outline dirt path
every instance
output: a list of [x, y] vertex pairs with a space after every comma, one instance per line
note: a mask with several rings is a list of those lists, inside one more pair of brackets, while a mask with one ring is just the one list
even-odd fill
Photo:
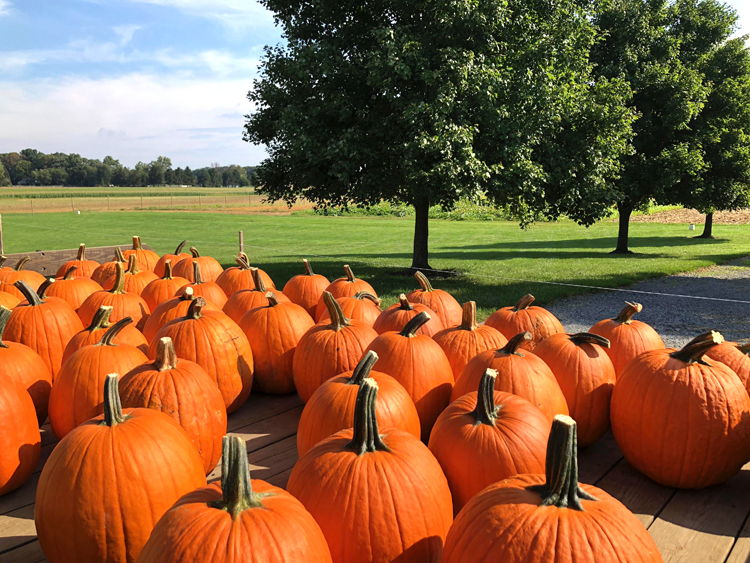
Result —
[[[640, 215], [631, 217], [631, 222], [675, 223], [703, 225], [705, 222], [705, 215], [693, 209], [677, 209], [675, 210], [664, 211], [648, 215]], [[726, 212], [715, 212], [713, 220], [714, 224], [746, 224], [750, 223], [750, 209]]]

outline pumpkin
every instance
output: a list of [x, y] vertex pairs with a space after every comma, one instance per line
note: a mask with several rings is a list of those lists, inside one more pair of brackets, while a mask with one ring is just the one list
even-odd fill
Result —
[[429, 448], [442, 467], [452, 493], [454, 513], [458, 512], [472, 497], [487, 486], [512, 476], [520, 474], [544, 472], [547, 440], [549, 436], [550, 422], [536, 407], [524, 399], [509, 393], [496, 392], [494, 388], [497, 372], [488, 368], [480, 379], [478, 390], [463, 396], [448, 406], [439, 416], [432, 430], [429, 441]]
[[140, 237], [138, 236], [133, 236], [133, 245], [132, 249], [127, 250], [122, 253], [126, 260], [132, 255], [136, 257], [138, 264], [139, 270], [147, 270], [153, 272], [154, 269], [159, 260], [159, 255], [155, 252], [151, 250], [143, 248]]
[[429, 337], [417, 334], [417, 329], [432, 318], [428, 313], [422, 312], [409, 321], [401, 332], [387, 332], [374, 339], [367, 349], [376, 352], [380, 359], [378, 366], [379, 370], [395, 378], [407, 391], [415, 404], [420, 420], [422, 441], [427, 442], [433, 426], [439, 415], [449, 403], [454, 380], [450, 363], [439, 345]]
[[750, 343], [746, 343], [742, 345], [731, 342], [724, 342], [716, 346], [709, 348], [706, 354], [707, 358], [723, 363], [738, 375], [746, 389], [750, 389]]
[[122, 409], [117, 389], [117, 374], [109, 374], [104, 383], [103, 402], [104, 414], [81, 425], [59, 442], [42, 470], [36, 493], [34, 516], [39, 543], [49, 563], [84, 562], [88, 563], [135, 562], [159, 518], [184, 494], [207, 484], [200, 457], [184, 431], [171, 417], [151, 409]]
[[406, 295], [407, 299], [413, 303], [420, 303], [430, 308], [441, 321], [445, 329], [459, 325], [462, 321], [463, 311], [461, 306], [456, 299], [452, 297], [449, 293], [443, 290], [435, 290], [428, 279], [423, 273], [418, 271], [414, 274], [420, 285], [420, 289], [412, 291]]
[[569, 415], [569, 411], [565, 397], [554, 375], [546, 363], [532, 352], [520, 349], [524, 341], [529, 341], [533, 338], [530, 332], [523, 332], [515, 336], [501, 349], [482, 352], [470, 360], [457, 379], [451, 397], [452, 402], [476, 388], [488, 367], [496, 371], [495, 390], [513, 394], [525, 399], [540, 409], [551, 422], [557, 414]]
[[122, 263], [117, 262], [116, 267], [116, 277], [112, 289], [95, 292], [86, 299], [78, 310], [78, 315], [85, 325], [90, 325], [96, 313], [102, 305], [114, 307], [110, 318], [114, 322], [129, 316], [139, 330], [143, 328], [150, 312], [147, 304], [139, 295], [124, 291], [124, 269]]
[[21, 299], [25, 298], [25, 294], [19, 290], [15, 284], [19, 281], [25, 282], [35, 292], [47, 280], [43, 275], [33, 271], [23, 269], [26, 263], [30, 261], [30, 257], [26, 256], [18, 261], [14, 269], [0, 271], [0, 283], [1, 281], [0, 290], [10, 293]]
[[74, 277], [79, 277], [90, 278], [93, 273], [100, 265], [97, 261], [89, 260], [85, 259], [85, 244], [81, 243], [78, 250], [76, 259], [65, 262], [58, 270], [55, 277], [58, 279], [63, 279], [65, 275], [69, 272], [70, 268], [76, 267], [73, 274]]
[[9, 267], [4, 265], [6, 261], [7, 262], [8, 258], [4, 255], [0, 255], [0, 272], [7, 271], [13, 269]]
[[[369, 292], [377, 297], [377, 293], [371, 285], [365, 281], [355, 277], [353, 272], [349, 265], [344, 265], [345, 277], [336, 279], [327, 286], [325, 290], [333, 295], [334, 298], [344, 297], [348, 297], [362, 291]], [[317, 304], [315, 314], [316, 323], [320, 321], [327, 307], [321, 295]]]
[[[238, 266], [228, 268], [221, 273], [215, 281], [223, 291], [227, 297], [230, 297], [240, 290], [251, 290], [256, 288], [251, 267], [248, 261], [248, 256], [243, 252], [241, 252], [234, 258]], [[263, 279], [265, 286], [271, 289], [276, 289], [273, 281], [267, 273], [258, 268], [258, 273]]]
[[[374, 295], [368, 292], [358, 292], [354, 296], [337, 298], [337, 300], [347, 318], [358, 320], [364, 322], [371, 327], [381, 312], [380, 306], [381, 300]], [[325, 322], [330, 320], [330, 315], [327, 310], [321, 316], [319, 322]]]
[[47, 285], [43, 295], [53, 297], [58, 297], [66, 301], [76, 312], [82, 304], [92, 293], [103, 290], [102, 286], [92, 280], [88, 277], [76, 277], [77, 266], [71, 266], [61, 279], [57, 279], [54, 283]]
[[434, 335], [433, 340], [439, 344], [449, 361], [455, 378], [459, 376], [466, 364], [479, 353], [487, 350], [501, 348], [508, 342], [507, 338], [495, 329], [485, 325], [478, 325], [476, 321], [476, 302], [470, 301], [463, 305], [463, 311], [461, 324], [455, 327], [447, 328]]
[[[62, 358], [63, 363], [76, 351], [85, 346], [98, 343], [111, 326], [110, 319], [113, 309], [111, 306], [101, 306], [95, 314], [90, 325], [73, 336], [64, 350]], [[121, 344], [125, 344], [136, 347], [146, 355], [148, 348], [148, 342], [142, 333], [131, 324], [126, 324], [121, 327], [119, 331], [114, 337], [112, 342], [117, 345]]]
[[379, 358], [375, 352], [369, 351], [362, 358], [353, 371], [348, 371], [328, 380], [318, 388], [304, 407], [299, 423], [297, 434], [297, 450], [300, 458], [317, 443], [343, 429], [352, 428], [357, 394], [360, 386], [365, 378], [372, 378], [378, 385], [378, 400], [376, 404], [377, 417], [384, 428], [399, 428], [420, 439], [421, 433], [419, 418], [413, 402], [404, 388], [393, 378], [381, 372], [371, 370]]
[[[151, 270], [141, 270], [138, 263], [137, 258], [133, 253], [128, 258], [128, 266], [124, 273], [123, 282], [123, 288], [125, 292], [135, 294], [140, 296], [147, 285], [158, 278]], [[117, 271], [103, 283], [103, 288], [109, 290], [113, 288], [116, 282]]]
[[330, 281], [324, 276], [314, 273], [308, 259], [303, 259], [303, 263], [305, 268], [305, 273], [292, 277], [286, 284], [283, 289], [283, 293], [294, 303], [303, 307], [311, 317], [314, 317], [317, 304], [326, 288], [330, 285]]
[[190, 249], [192, 257], [181, 261], [173, 266], [174, 275], [187, 279], [191, 282], [195, 282], [194, 275], [193, 263], [196, 262], [200, 264], [203, 277], [204, 280], [214, 282], [223, 271], [220, 263], [212, 257], [208, 256], [201, 256], [197, 249], [191, 246]]
[[222, 484], [214, 483], [189, 493], [178, 500], [157, 523], [139, 558], [138, 563], [232, 563], [240, 561], [250, 563], [331, 563], [329, 548], [319, 526], [299, 501], [286, 491], [259, 480], [251, 480], [245, 442], [238, 436], [226, 436], [223, 441]]
[[535, 300], [534, 296], [528, 294], [520, 299], [514, 307], [503, 307], [488, 317], [485, 324], [496, 329], [509, 339], [521, 332], [529, 331], [533, 338], [522, 345], [523, 349], [533, 350], [538, 343], [553, 334], [564, 333], [564, 328], [557, 318], [547, 310], [540, 307], [531, 305]]
[[163, 302], [175, 296], [178, 290], [190, 283], [189, 281], [183, 278], [173, 276], [172, 264], [171, 260], [167, 260], [162, 269], [164, 273], [161, 278], [151, 281], [143, 290], [140, 294], [148, 306], [151, 311], [155, 311], [158, 306]]
[[442, 563], [483, 563], [491, 560], [506, 563], [601, 563], [661, 563], [662, 559], [653, 540], [644, 526], [626, 507], [603, 490], [592, 486], [578, 483], [576, 424], [570, 417], [558, 415], [553, 422], [547, 449], [545, 474], [523, 474], [492, 484], [472, 498], [457, 516], [446, 539]]
[[534, 353], [548, 365], [558, 382], [567, 403], [570, 415], [577, 422], [578, 432], [578, 440], [581, 446], [588, 446], [602, 437], [609, 427], [610, 413], [610, 401], [616, 377], [612, 362], [604, 350], [610, 345], [606, 338], [588, 333], [567, 334], [559, 333], [546, 338], [534, 348]]
[[[192, 288], [188, 288], [180, 297], [174, 297], [163, 302], [156, 308], [148, 318], [142, 330], [144, 336], [149, 343], [153, 341], [158, 331], [164, 326], [173, 320], [185, 316], [191, 303], [195, 298]], [[215, 305], [207, 301], [204, 310], [220, 312], [221, 310]]]
[[[12, 309], [20, 303], [21, 299], [14, 294], [4, 291], [0, 291], [0, 306], [4, 307], [8, 309]], [[1, 286], [3, 282], [0, 282]]]
[[204, 368], [221, 392], [228, 413], [232, 413], [242, 405], [250, 394], [253, 381], [253, 354], [248, 340], [238, 325], [223, 313], [209, 310], [205, 310], [206, 302], [201, 296], [191, 300], [186, 315], [170, 322], [159, 330], [150, 345], [148, 356], [155, 360], [158, 343], [163, 337], [169, 337], [173, 342], [178, 357], [195, 362]]
[[393, 305], [382, 311], [374, 323], [373, 328], [380, 334], [391, 331], [399, 332], [405, 327], [408, 322], [418, 314], [422, 312], [427, 312], [431, 317], [431, 321], [423, 325], [418, 329], [417, 334], [422, 334], [431, 337], [445, 329], [442, 322], [432, 309], [420, 303], [412, 303], [408, 301], [405, 294], [399, 294], [399, 303]]
[[25, 281], [17, 281], [16, 286], [27, 299], [13, 309], [6, 326], [4, 335], [7, 340], [24, 344], [36, 352], [42, 359], [50, 370], [53, 380], [60, 369], [64, 350], [71, 338], [83, 328], [82, 323], [70, 305], [62, 299], [55, 297], [40, 298]]
[[170, 261], [173, 266], [183, 259], [190, 258], [191, 254], [186, 253], [182, 251], [188, 240], [183, 240], [177, 247], [174, 253], [168, 253], [161, 256], [154, 267], [153, 271], [159, 278], [163, 278], [165, 274], [167, 261]]
[[680, 350], [670, 349], [647, 351], [633, 360], [618, 379], [612, 396], [611, 415], [613, 433], [625, 457], [631, 465], [658, 483], [673, 487], [696, 489], [723, 482], [738, 473], [750, 455], [750, 398], [738, 376], [722, 363], [704, 358], [707, 351], [723, 342], [722, 336], [714, 331], [697, 336]]
[[[41, 438], [35, 406], [23, 383], [11, 377], [0, 375], [0, 446], [0, 497], [20, 487], [33, 473], [41, 455]], [[3, 358], [7, 355], [2, 353]]]
[[193, 282], [186, 285], [181, 288], [176, 292], [176, 296], [182, 295], [188, 287], [192, 288], [194, 296], [204, 297], [208, 301], [213, 303], [219, 308], [223, 308], [227, 301], [227, 296], [221, 288], [216, 282], [205, 281], [202, 276], [201, 267], [199, 262], [193, 260]]
[[49, 367], [35, 351], [23, 344], [3, 340], [3, 335], [11, 313], [10, 309], [0, 306], [0, 388], [8, 381], [14, 381], [20, 384], [28, 393], [32, 400], [39, 426], [43, 425], [47, 417], [49, 397], [52, 383], [52, 377]]
[[290, 302], [279, 302], [274, 292], [268, 292], [265, 296], [268, 301], [268, 306], [252, 309], [241, 318], [239, 326], [247, 337], [253, 352], [254, 364], [254, 388], [263, 393], [285, 394], [294, 392], [293, 361], [295, 350], [301, 338], [314, 324], [313, 320], [303, 308]]
[[123, 254], [122, 250], [118, 247], [115, 248], [115, 255], [112, 261], [102, 263], [100, 266], [95, 269], [90, 278], [101, 285], [105, 284], [117, 271], [116, 266], [117, 263], [124, 263], [128, 261]]
[[138, 348], [125, 344], [115, 344], [113, 341], [121, 329], [132, 322], [128, 317], [110, 325], [98, 343], [82, 347], [71, 355], [64, 364], [53, 384], [49, 404], [50, 424], [54, 433], [58, 438], [62, 438], [79, 425], [103, 412], [102, 399], [105, 379], [108, 373], [125, 373], [140, 364], [147, 361], [146, 357]]
[[439, 464], [427, 447], [411, 434], [400, 429], [390, 428], [380, 431], [376, 411], [377, 383], [367, 377], [359, 386], [352, 429], [343, 430], [315, 445], [294, 466], [286, 489], [302, 502], [318, 523], [328, 543], [334, 563], [355, 563], [397, 561], [401, 563], [439, 563], [444, 539], [452, 522], [452, 507], [450, 490]]
[[629, 363], [637, 356], [645, 351], [665, 348], [663, 341], [656, 331], [647, 324], [631, 318], [636, 314], [642, 311], [642, 304], [626, 302], [626, 306], [622, 310], [617, 317], [597, 322], [588, 332], [602, 336], [610, 341], [610, 347], [605, 349], [613, 364], [617, 377], [621, 374]]
[[[222, 309], [222, 311], [238, 324], [246, 313], [255, 308], [268, 306], [269, 302], [266, 296], [268, 292], [259, 270], [256, 268], [250, 268], [255, 281], [255, 288], [250, 290], [242, 290], [234, 294], [227, 300]], [[278, 302], [289, 302], [289, 299], [281, 292], [273, 292]]]
[[123, 406], [127, 408], [149, 408], [168, 414], [184, 429], [199, 453], [206, 475], [214, 469], [221, 456], [221, 441], [227, 430], [227, 415], [223, 397], [205, 370], [196, 363], [178, 358], [171, 339], [163, 338], [157, 344], [156, 359], [133, 368], [122, 377], [119, 383], [119, 390]]
[[317, 324], [308, 330], [298, 342], [293, 359], [294, 382], [298, 393], [304, 402], [308, 401], [316, 390], [327, 380], [355, 368], [367, 347], [378, 335], [370, 326], [362, 322], [346, 318], [340, 306], [332, 294], [326, 290], [323, 296], [331, 318], [330, 324]]

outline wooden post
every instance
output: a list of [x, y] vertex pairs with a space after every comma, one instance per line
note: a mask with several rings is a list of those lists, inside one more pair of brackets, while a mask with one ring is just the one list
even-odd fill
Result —
[[143, 197], [141, 194], [140, 199], [140, 206], [142, 210], [143, 207]]
[[199, 202], [199, 206], [201, 206], [201, 194], [198, 195]]
[[244, 252], [244, 236], [243, 231], [239, 231], [239, 250], [240, 252]]
[[31, 200], [30, 198], [31, 209], [31, 213], [33, 217], [34, 214], [33, 201], [33, 197]]
[[108, 211], [110, 211], [110, 197], [108, 194], [107, 199], [107, 203]]
[[74, 201], [72, 195], [71, 198], [71, 211], [72, 211], [76, 210], [74, 208]]
[[2, 218], [0, 214], [0, 255], [4, 255], [4, 247], [2, 231]]

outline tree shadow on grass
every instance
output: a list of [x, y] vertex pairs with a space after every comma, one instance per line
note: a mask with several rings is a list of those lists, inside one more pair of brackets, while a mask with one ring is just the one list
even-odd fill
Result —
[[[450, 247], [443, 247], [447, 250], [466, 250], [539, 249], [547, 249], [562, 252], [569, 248], [601, 249], [607, 251], [613, 250], [616, 246], [617, 241], [616, 237], [601, 237], [599, 238], [575, 238], [559, 240], [542, 240], [495, 242], [489, 244], [465, 245]], [[629, 247], [637, 253], [639, 248], [653, 248], [704, 245], [722, 244], [728, 240], [719, 238], [711, 239], [702, 239], [674, 236], [630, 236], [629, 241]], [[566, 256], [573, 253], [564, 252]], [[603, 255], [595, 252], [596, 256]]]

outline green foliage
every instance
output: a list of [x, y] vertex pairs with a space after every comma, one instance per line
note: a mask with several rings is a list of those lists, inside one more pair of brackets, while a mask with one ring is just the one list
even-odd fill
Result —
[[[513, 220], [513, 215], [508, 211], [486, 203], [478, 203], [468, 199], [461, 199], [451, 208], [444, 208], [441, 204], [429, 207], [429, 218], [459, 221], [473, 220], [486, 221]], [[414, 217], [415, 211], [413, 206], [402, 203], [394, 203], [386, 201], [370, 206], [360, 206], [356, 205], [331, 207], [323, 207], [310, 211], [294, 212], [294, 214], [311, 214], [326, 216], [357, 216], [380, 217]]]
[[2, 163], [1, 161], [0, 164], [0, 186], [9, 186], [11, 185], [11, 181], [9, 176], [5, 168]]

